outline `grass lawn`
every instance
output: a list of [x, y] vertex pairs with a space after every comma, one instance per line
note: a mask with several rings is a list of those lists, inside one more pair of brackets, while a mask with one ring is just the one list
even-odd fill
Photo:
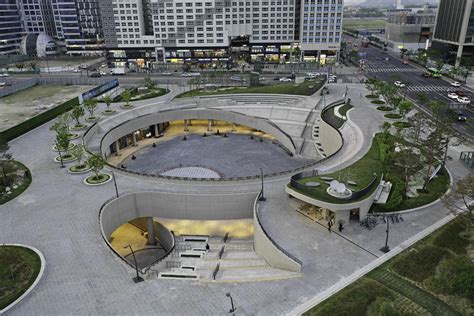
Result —
[[188, 91], [181, 94], [176, 97], [177, 98], [214, 95], [229, 94], [250, 93], [273, 94], [307, 95], [308, 96], [313, 94], [317, 92], [321, 87], [324, 83], [324, 79], [320, 81], [306, 81], [300, 84], [288, 83], [271, 85], [267, 86], [247, 87], [243, 87], [221, 88], [214, 90], [209, 91], [201, 89]]
[[19, 195], [26, 190], [32, 181], [31, 173], [27, 167], [21, 163], [13, 160], [11, 163], [10, 168], [7, 169], [6, 173], [8, 178], [12, 181], [18, 181], [20, 177], [23, 178], [21, 182], [17, 184], [17, 188], [15, 188], [10, 183], [11, 194], [5, 194], [5, 188], [1, 182], [0, 187], [0, 205], [1, 205], [13, 199]]
[[385, 20], [373, 19], [344, 19], [343, 25], [343, 29], [357, 30], [364, 29], [384, 29], [385, 27], [386, 22]]
[[[329, 174], [325, 174], [321, 177], [328, 177], [336, 179], [348, 179], [356, 182], [356, 185], [350, 185], [349, 188], [353, 191], [358, 191], [368, 186], [374, 177], [375, 172], [379, 178], [381, 176], [383, 168], [382, 162], [380, 160], [379, 144], [373, 139], [371, 147], [366, 155], [352, 165], [340, 171]], [[308, 182], [320, 182], [320, 187], [307, 187], [309, 194], [306, 194], [314, 197], [317, 199], [331, 203], [350, 203], [358, 200], [343, 200], [331, 196], [326, 193], [326, 191], [329, 186], [320, 176], [316, 177], [310, 177], [299, 180], [300, 183], [304, 184]], [[367, 196], [363, 196], [359, 200], [363, 199]], [[374, 191], [372, 189], [369, 193]], [[375, 189], [378, 186], [374, 186]]]
[[404, 251], [363, 277], [308, 311], [305, 315], [463, 315], [474, 315], [474, 267], [468, 254], [468, 247], [472, 248], [474, 236], [472, 224], [466, 232], [464, 222], [467, 218], [459, 217]]
[[25, 292], [29, 288], [36, 278], [40, 270], [41, 264], [41, 260], [35, 252], [27, 248], [12, 246], [0, 246], [0, 309], [3, 309], [10, 304]]

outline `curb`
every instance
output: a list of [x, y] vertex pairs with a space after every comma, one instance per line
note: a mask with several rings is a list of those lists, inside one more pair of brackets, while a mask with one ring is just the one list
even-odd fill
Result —
[[32, 290], [37, 286], [43, 275], [46, 267], [46, 261], [43, 254], [37, 249], [31, 246], [26, 245], [22, 244], [13, 244], [8, 243], [4, 244], [1, 244], [7, 246], [12, 246], [21, 247], [29, 249], [33, 251], [39, 256], [41, 263], [40, 271], [39, 272], [35, 280], [31, 286], [19, 297], [16, 300], [0, 311], [0, 315], [4, 314], [5, 313], [12, 308], [19, 304], [21, 300], [22, 300], [31, 293]]
[[102, 173], [103, 174], [110, 176], [109, 177], [106, 181], [94, 184], [90, 183], [89, 183], [86, 181], [88, 177], [84, 178], [83, 183], [87, 185], [88, 186], [98, 186], [106, 184], [112, 180], [112, 175], [106, 172]]

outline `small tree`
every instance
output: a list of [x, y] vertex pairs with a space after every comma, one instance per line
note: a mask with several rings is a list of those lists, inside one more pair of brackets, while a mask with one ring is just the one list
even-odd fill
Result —
[[419, 92], [421, 93], [418, 93], [416, 97], [417, 97], [417, 101], [421, 104], [425, 104], [429, 99], [427, 94], [423, 92]]
[[84, 145], [80, 144], [72, 148], [69, 152], [77, 161], [77, 165], [81, 165], [82, 160], [85, 150]]
[[24, 69], [25, 65], [24, 63], [16, 63], [16, 65], [15, 65], [19, 71], [22, 71]]
[[126, 103], [126, 105], [124, 106], [129, 107], [130, 105], [129, 103], [131, 99], [131, 92], [127, 89], [128, 90], [124, 90], [120, 95], [123, 101], [124, 100]]
[[0, 135], [0, 166], [2, 173], [1, 172], [3, 186], [5, 186], [5, 187], [9, 185], [9, 180], [7, 174], [8, 170], [11, 165], [12, 156], [8, 151], [10, 147], [9, 146], [7, 142]]
[[413, 108], [413, 103], [409, 101], [401, 101], [398, 106], [399, 113], [405, 118], [406, 114], [408, 114]]
[[105, 160], [102, 156], [98, 154], [94, 154], [88, 158], [87, 163], [91, 168], [94, 173], [94, 180], [98, 180], [100, 175], [100, 172], [103, 168], [105, 164]]
[[32, 60], [29, 64], [30, 67], [32, 71], [35, 71], [36, 70], [37, 62], [33, 61]]
[[101, 101], [105, 103], [107, 108], [106, 110], [107, 112], [111, 112], [110, 108], [110, 104], [111, 104], [113, 100], [112, 99], [109, 95], [105, 95], [107, 96], [102, 97]]
[[76, 121], [76, 127], [77, 127], [81, 126], [80, 119], [83, 115], [84, 117], [85, 112], [83, 107], [79, 105], [76, 105], [73, 109], [71, 113], [71, 117]]
[[156, 82], [151, 79], [150, 77], [147, 77], [140, 83], [149, 90], [154, 90], [156, 87]]
[[89, 119], [93, 119], [94, 117], [94, 113], [98, 106], [98, 103], [97, 99], [93, 98], [90, 99], [86, 100], [85, 100], [83, 104], [84, 108], [89, 112]]
[[451, 191], [445, 194], [441, 199], [441, 200], [446, 207], [454, 213], [458, 213], [461, 212], [467, 214], [467, 228], [474, 222], [473, 210], [474, 212], [474, 174], [470, 173], [469, 175], [456, 181], [451, 189]]
[[61, 168], [64, 168], [63, 159], [63, 154], [67, 153], [68, 149], [69, 151], [69, 146], [70, 142], [69, 135], [63, 131], [59, 131], [61, 132], [56, 135], [55, 143], [56, 149], [59, 155], [60, 160], [61, 164]]

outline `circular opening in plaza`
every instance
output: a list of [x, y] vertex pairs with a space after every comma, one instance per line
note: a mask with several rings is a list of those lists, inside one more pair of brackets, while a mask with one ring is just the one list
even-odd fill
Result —
[[200, 179], [232, 179], [275, 174], [296, 169], [308, 165], [313, 160], [294, 157], [293, 153], [284, 146], [272, 135], [248, 126], [220, 120], [185, 119], [161, 123], [138, 129], [121, 137], [110, 145], [110, 154], [107, 160], [110, 164], [120, 169], [148, 175]]

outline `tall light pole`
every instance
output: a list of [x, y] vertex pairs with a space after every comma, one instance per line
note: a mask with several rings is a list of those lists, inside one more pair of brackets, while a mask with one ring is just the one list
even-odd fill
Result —
[[385, 246], [380, 249], [382, 252], [387, 253], [391, 250], [390, 249], [388, 245], [389, 229], [389, 220], [387, 217], [386, 223], [387, 221], [386, 233], [386, 237]]
[[259, 199], [259, 201], [266, 201], [266, 198], [264, 196], [264, 179], [263, 170], [264, 169], [260, 168], [261, 174], [261, 195]]
[[134, 259], [136, 272], [136, 277], [133, 278], [134, 282], [136, 283], [143, 282], [144, 280], [143, 278], [139, 276], [139, 274], [137, 262], [135, 254], [131, 246], [132, 245], [128, 245], [123, 248], [130, 248], [132, 254]]
[[115, 190], [116, 196], [116, 198], [119, 198], [119, 194], [116, 180], [115, 174], [112, 170], [112, 175], [114, 183]]
[[229, 297], [231, 302], [231, 310], [230, 308], [229, 313], [235, 313], [236, 309], [234, 306], [233, 299], [230, 293], [226, 293], [226, 297]]

